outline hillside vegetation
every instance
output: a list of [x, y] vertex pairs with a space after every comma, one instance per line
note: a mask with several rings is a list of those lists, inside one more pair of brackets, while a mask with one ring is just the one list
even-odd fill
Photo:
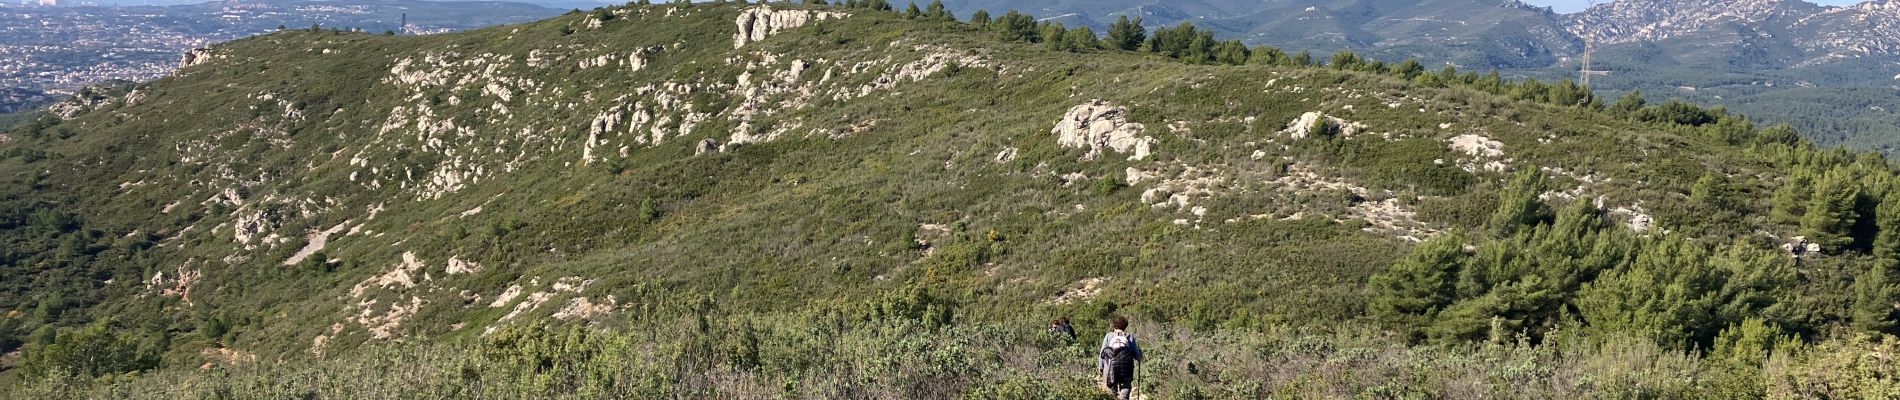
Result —
[[[1101, 35], [1013, 13], [956, 20], [936, 6], [900, 8], [878, 0], [841, 5], [630, 5], [454, 34], [402, 37], [312, 29], [288, 30], [217, 45], [172, 77], [77, 98], [7, 132], [0, 155], [0, 383], [16, 398], [1095, 398], [1093, 342], [1114, 315], [1129, 316], [1149, 355], [1136, 391], [1152, 398], [1878, 398], [1899, 396], [1900, 194], [1895, 165], [1878, 154], [1813, 147], [1785, 126], [1759, 127], [1744, 117], [1678, 102], [1594, 98], [1585, 87], [1362, 59], [1349, 51], [1318, 57], [1219, 40], [1192, 25], [1147, 31], [1120, 24]], [[1074, 318], [1080, 341], [1044, 334], [1049, 319]]]

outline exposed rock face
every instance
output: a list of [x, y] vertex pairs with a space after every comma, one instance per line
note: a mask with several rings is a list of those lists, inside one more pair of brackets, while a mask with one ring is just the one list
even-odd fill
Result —
[[760, 6], [744, 10], [736, 20], [738, 30], [734, 38], [734, 48], [741, 47], [748, 43], [762, 40], [777, 32], [802, 26], [813, 21], [849, 16], [840, 12], [801, 10], [775, 10], [768, 6]]
[[343, 231], [347, 227], [348, 221], [338, 224], [324, 231], [314, 231], [308, 234], [306, 240], [306, 246], [284, 261], [281, 265], [292, 266], [302, 262], [307, 258], [322, 250], [326, 247], [329, 237]]
[[994, 159], [997, 163], [1007, 162], [1015, 159], [1019, 152], [1019, 149], [1012, 147], [1006, 147], [997, 154]]
[[1639, 205], [1627, 207], [1618, 207], [1609, 211], [1609, 215], [1628, 218], [1626, 224], [1632, 231], [1639, 233], [1646, 233], [1653, 229], [1655, 221], [1653, 217], [1649, 215], [1645, 209]]
[[614, 296], [610, 295], [601, 300], [597, 301], [584, 297], [577, 297], [570, 300], [561, 310], [556, 312], [553, 317], [559, 320], [569, 320], [578, 319], [590, 321], [594, 321], [611, 315], [617, 305], [617, 301]]
[[1466, 134], [1455, 137], [1451, 140], [1450, 145], [1453, 149], [1475, 157], [1498, 157], [1503, 156], [1503, 144], [1484, 136], [1471, 134]]
[[207, 48], [196, 48], [185, 51], [181, 56], [179, 67], [180, 69], [205, 63], [215, 58], [215, 55]]
[[1822, 11], [1821, 7], [1809, 3], [1777, 0], [1639, 0], [1607, 2], [1570, 17], [1577, 23], [1569, 27], [1573, 34], [1591, 39], [1600, 44], [1661, 40], [1686, 35], [1709, 31], [1716, 27], [1760, 24], [1771, 20], [1784, 19], [1791, 20]]
[[1501, 172], [1508, 168], [1511, 159], [1505, 158], [1504, 147], [1502, 143], [1483, 135], [1471, 134], [1465, 134], [1451, 138], [1448, 144], [1452, 150], [1467, 154], [1466, 158], [1459, 160], [1459, 166], [1469, 172], [1486, 171]]
[[1145, 129], [1143, 124], [1127, 121], [1127, 108], [1097, 99], [1085, 104], [1074, 106], [1059, 120], [1051, 131], [1058, 135], [1058, 144], [1064, 147], [1090, 149], [1083, 159], [1091, 160], [1100, 157], [1105, 147], [1119, 153], [1132, 153], [1129, 160], [1142, 160], [1150, 155], [1152, 146], [1156, 141], [1153, 137], [1141, 136]]
[[695, 155], [701, 155], [710, 152], [715, 152], [721, 150], [718, 142], [713, 139], [708, 138], [702, 140], [695, 145]]
[[1313, 134], [1312, 129], [1319, 120], [1325, 120], [1331, 129], [1335, 129], [1337, 134], [1344, 136], [1353, 136], [1366, 129], [1364, 124], [1326, 115], [1316, 111], [1304, 113], [1298, 118], [1290, 122], [1284, 131], [1291, 139], [1301, 139]]
[[[1869, 55], [1890, 55], [1900, 50], [1900, 2], [1893, 0], [1865, 1], [1853, 6], [1826, 7], [1804, 1], [1778, 0], [1623, 0], [1601, 4], [1565, 17], [1571, 22], [1566, 29], [1576, 36], [1589, 39], [1600, 45], [1607, 44], [1660, 41], [1686, 37], [1732, 37], [1786, 45], [1807, 53], [1805, 63], [1823, 62]], [[1729, 45], [1727, 40], [1714, 40], [1721, 45]]]

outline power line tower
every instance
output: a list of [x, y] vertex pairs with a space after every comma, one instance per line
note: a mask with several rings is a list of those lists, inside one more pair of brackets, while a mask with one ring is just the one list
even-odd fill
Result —
[[[1581, 61], [1579, 83], [1587, 88], [1590, 84], [1592, 76], [1603, 75], [1608, 75], [1611, 71], [1601, 71], [1592, 69], [1591, 58], [1594, 50], [1593, 43], [1590, 32], [1587, 31], [1583, 21], [1579, 19], [1579, 27], [1580, 37], [1584, 42], [1584, 50], [1581, 56]], [[1590, 3], [1590, 8], [1596, 8], [1596, 1], [1592, 0]]]

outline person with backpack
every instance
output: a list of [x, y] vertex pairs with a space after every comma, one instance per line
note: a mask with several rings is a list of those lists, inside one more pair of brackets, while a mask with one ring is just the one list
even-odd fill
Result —
[[1130, 398], [1138, 364], [1143, 359], [1143, 355], [1133, 335], [1126, 332], [1128, 322], [1125, 317], [1117, 316], [1111, 322], [1113, 330], [1105, 335], [1100, 350], [1098, 364], [1101, 368], [1106, 386], [1118, 399], [1125, 400]]
[[1076, 340], [1077, 335], [1073, 327], [1070, 323], [1067, 317], [1061, 317], [1051, 321], [1051, 325], [1049, 329], [1050, 334], [1068, 341], [1072, 343]]

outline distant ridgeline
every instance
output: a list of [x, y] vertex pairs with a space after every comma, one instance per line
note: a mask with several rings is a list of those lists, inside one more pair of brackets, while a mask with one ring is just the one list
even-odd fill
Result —
[[1881, 154], [1815, 147], [1786, 126], [1761, 127], [1738, 115], [1677, 101], [1598, 98], [1583, 86], [1367, 59], [1347, 50], [1320, 57], [1222, 39], [1192, 24], [1151, 30], [1129, 21], [1095, 31], [1012, 12], [955, 18], [938, 3], [900, 7], [878, 0], [825, 4], [635, 4], [459, 33], [406, 37], [298, 28], [217, 45], [170, 78], [89, 92], [1, 135], [0, 139], [0, 377], [10, 395], [22, 398], [412, 398], [1097, 398], [1093, 341], [1044, 335], [1049, 319], [1071, 317], [1083, 338], [1103, 334], [1112, 316], [1128, 316], [1147, 356], [1135, 391], [1152, 397], [1595, 398], [1868, 398], [1900, 394], [1893, 354], [1899, 353], [1900, 180]]
[[1799, 0], [1606, 0], [1584, 11], [1563, 15], [1516, 0], [1207, 0], [1189, 2], [1154, 0], [947, 0], [950, 9], [965, 13], [982, 8], [995, 14], [1011, 7], [1045, 13], [1054, 21], [1100, 29], [1122, 17], [1139, 18], [1150, 28], [1192, 22], [1225, 37], [1238, 38], [1250, 44], [1270, 44], [1290, 51], [1350, 49], [1372, 58], [1395, 60], [1415, 58], [1434, 68], [1451, 63], [1467, 69], [1501, 69], [1506, 77], [1572, 78], [1579, 77], [1584, 52], [1594, 50], [1590, 69], [1608, 72], [1591, 80], [1593, 89], [1616, 96], [1636, 89], [1658, 99], [1679, 98], [1707, 104], [1722, 104], [1764, 122], [1789, 123], [1819, 144], [1889, 151], [1900, 139], [1900, 92], [1896, 91], [1900, 70], [1900, 2], [1881, 0], [1841, 7], [1825, 7]]

